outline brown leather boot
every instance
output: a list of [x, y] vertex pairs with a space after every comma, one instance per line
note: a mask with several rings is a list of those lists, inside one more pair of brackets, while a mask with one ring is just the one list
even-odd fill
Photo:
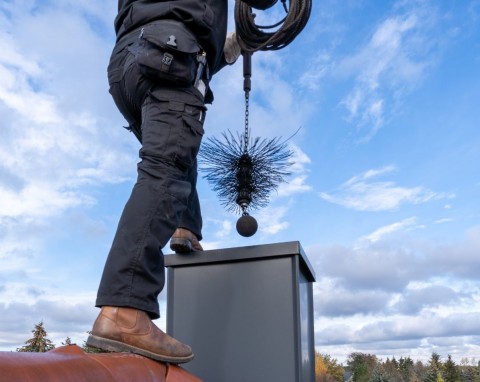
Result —
[[170, 241], [170, 248], [177, 253], [184, 253], [196, 251], [204, 251], [198, 240], [195, 234], [187, 229], [183, 228], [177, 228], [172, 237]]
[[103, 306], [101, 311], [94, 324], [91, 334], [86, 341], [87, 345], [109, 351], [118, 352], [132, 352], [159, 361], [174, 363], [182, 363], [190, 361], [194, 356], [190, 347], [174, 339], [166, 334], [153, 324], [146, 312], [132, 308]]

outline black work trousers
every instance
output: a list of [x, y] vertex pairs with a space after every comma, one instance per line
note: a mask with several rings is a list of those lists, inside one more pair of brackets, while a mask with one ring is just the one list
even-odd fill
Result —
[[196, 158], [201, 142], [206, 108], [202, 94], [193, 87], [182, 88], [159, 83], [146, 78], [140, 72], [134, 56], [125, 48], [118, 52], [114, 50], [109, 67], [110, 92], [118, 108], [132, 128], [141, 130], [140, 161], [138, 165], [138, 178], [131, 195], [124, 208], [105, 266], [98, 292], [96, 306], [126, 306], [146, 311], [153, 319], [159, 317], [158, 295], [164, 287], [165, 275], [162, 250], [178, 227], [188, 228], [201, 240], [202, 219], [196, 187], [197, 175], [197, 163]]

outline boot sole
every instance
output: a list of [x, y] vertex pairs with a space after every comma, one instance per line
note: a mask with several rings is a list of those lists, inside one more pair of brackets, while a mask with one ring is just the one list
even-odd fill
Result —
[[186, 239], [176, 238], [172, 238], [170, 242], [170, 248], [177, 253], [184, 253], [193, 252], [192, 244], [190, 240]]
[[158, 361], [170, 363], [177, 364], [188, 362], [194, 358], [193, 354], [187, 357], [175, 357], [163, 355], [155, 353], [121, 342], [91, 335], [90, 334], [85, 344], [93, 347], [112, 352], [128, 352], [133, 353], [144, 356], [151, 359]]

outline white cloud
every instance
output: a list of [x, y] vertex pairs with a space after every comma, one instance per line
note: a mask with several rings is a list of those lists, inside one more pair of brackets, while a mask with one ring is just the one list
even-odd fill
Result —
[[289, 196], [294, 194], [306, 192], [311, 191], [312, 187], [306, 184], [307, 175], [301, 175], [292, 178], [294, 179], [289, 180], [285, 183], [281, 184], [278, 190], [278, 196], [281, 197]]
[[226, 237], [231, 233], [233, 224], [232, 223], [230, 220], [224, 220], [218, 223], [221, 223], [219, 224], [220, 226], [216, 233], [216, 238], [220, 240]]
[[57, 189], [49, 184], [42, 184], [40, 182], [26, 186], [22, 189], [20, 193], [0, 189], [0, 206], [2, 211], [0, 217], [12, 217], [25, 216], [29, 218], [40, 217], [44, 217], [48, 215], [53, 215], [67, 208], [91, 203], [91, 199], [86, 196], [83, 197], [72, 192], [67, 192]]
[[[137, 158], [137, 144], [121, 127], [124, 123], [107, 91], [106, 68], [109, 52], [114, 42], [112, 23], [114, 8], [110, 5], [73, 2], [70, 8], [64, 4], [13, 1], [0, 5], [0, 119], [2, 121], [0, 147], [0, 302], [2, 306], [2, 330], [21, 311], [25, 316], [21, 319], [23, 336], [28, 336], [35, 323], [46, 317], [64, 322], [63, 329], [57, 321], [55, 330], [64, 330], [75, 318], [67, 315], [69, 310], [85, 321], [83, 327], [71, 324], [71, 330], [79, 334], [92, 324], [95, 285], [89, 282], [100, 270], [94, 269], [89, 262], [103, 262], [102, 256], [94, 256], [99, 247], [89, 254], [88, 249], [73, 248], [89, 228], [88, 244], [95, 248], [99, 229], [105, 237], [105, 222], [111, 218], [105, 215], [73, 222], [73, 209], [80, 208], [85, 215], [96, 202], [97, 190], [108, 185], [130, 180], [134, 177]], [[19, 347], [19, 330], [16, 338], [9, 341]], [[79, 294], [75, 289], [81, 283], [83, 292]], [[71, 269], [80, 263], [73, 278]], [[4, 341], [8, 336], [2, 333]]]
[[341, 330], [332, 330], [333, 328], [318, 329], [317, 334], [320, 339], [319, 343], [326, 343], [331, 342], [339, 344], [359, 344], [380, 342], [385, 341], [412, 340], [416, 340], [428, 338], [476, 335], [480, 327], [480, 322], [474, 318], [477, 313], [472, 312], [465, 314], [452, 314], [448, 316], [444, 316], [432, 314], [427, 314], [423, 316], [411, 317], [394, 317], [397, 319], [375, 318], [371, 318], [349, 331]]
[[434, 192], [423, 187], [419, 186], [409, 188], [396, 185], [395, 182], [389, 181], [368, 181], [374, 177], [389, 173], [395, 170], [395, 166], [387, 166], [382, 168], [369, 170], [357, 176], [353, 177], [340, 186], [337, 190], [331, 193], [321, 192], [320, 197], [325, 200], [332, 203], [338, 204], [344, 207], [361, 211], [385, 211], [398, 209], [402, 203], [419, 204], [434, 200], [446, 198], [453, 198], [452, 194]]
[[427, 53], [431, 50], [435, 36], [432, 32], [435, 22], [435, 11], [427, 6], [411, 3], [402, 8], [397, 4], [394, 13], [376, 25], [369, 40], [354, 53], [338, 61], [331, 72], [341, 77], [354, 78], [354, 85], [339, 103], [349, 112], [347, 119], [358, 127], [361, 135], [360, 142], [368, 142], [384, 124], [403, 97], [420, 84], [427, 68], [430, 64]]
[[329, 72], [332, 68], [332, 59], [329, 53], [325, 52], [321, 52], [314, 57], [311, 63], [306, 71], [301, 74], [299, 81], [300, 86], [306, 87], [311, 90], [318, 90], [320, 87], [320, 82], [323, 78], [329, 74]]
[[373, 243], [377, 242], [382, 239], [386, 236], [395, 232], [402, 231], [411, 226], [416, 224], [418, 218], [412, 217], [403, 220], [377, 229], [373, 232], [360, 238], [360, 241], [367, 241]]
[[474, 296], [461, 290], [457, 291], [450, 286], [438, 284], [430, 284], [424, 287], [416, 288], [408, 287], [404, 292], [400, 298], [392, 307], [392, 311], [397, 311], [403, 314], [413, 315], [425, 311], [434, 311], [439, 314], [437, 307], [440, 307], [447, 315], [453, 306], [458, 312], [463, 306], [468, 306], [468, 311], [477, 296]]
[[281, 197], [287, 197], [299, 193], [307, 192], [312, 190], [312, 187], [306, 183], [309, 171], [307, 167], [311, 162], [310, 158], [296, 145], [290, 145], [290, 149], [293, 153], [291, 160], [291, 166], [287, 169], [291, 174], [287, 182], [280, 184], [276, 196]]
[[[0, 216], [35, 218], [52, 216], [66, 209], [81, 205], [91, 205], [94, 201], [87, 191], [81, 190], [84, 185], [121, 182], [127, 178], [127, 162], [136, 163], [132, 153], [128, 154], [111, 144], [118, 139], [120, 129], [105, 128], [104, 122], [106, 115], [94, 115], [91, 110], [83, 108], [73, 97], [70, 101], [60, 88], [52, 87], [52, 76], [58, 76], [53, 83], [58, 85], [67, 84], [76, 89], [82, 89], [82, 98], [101, 105], [109, 94], [100, 90], [95, 76], [82, 78], [72, 74], [84, 64], [68, 54], [68, 48], [72, 46], [71, 39], [64, 39], [62, 34], [58, 34], [59, 26], [51, 24], [51, 12], [55, 13], [56, 19], [61, 25], [69, 18], [70, 24], [64, 33], [78, 33], [77, 41], [99, 40], [90, 30], [81, 29], [89, 26], [79, 15], [69, 9], [67, 14], [58, 8], [50, 8], [48, 4], [34, 9], [34, 4], [12, 4], [6, 6], [11, 8], [11, 16], [0, 29], [0, 45], [3, 54], [0, 59], [0, 111], [3, 123], [0, 147]], [[97, 57], [98, 43], [89, 45], [75, 44], [75, 54], [81, 57]], [[41, 25], [31, 42], [25, 38], [25, 30], [33, 25]], [[93, 12], [101, 18], [100, 10], [106, 7], [90, 7], [86, 9], [76, 6], [76, 12]], [[52, 34], [59, 37], [55, 39], [47, 38]], [[9, 182], [14, 179], [14, 188]], [[36, 50], [40, 44], [43, 50]], [[61, 67], [61, 62], [69, 67]], [[56, 56], [60, 60], [51, 60]], [[105, 76], [104, 72], [97, 75]]]
[[462, 238], [453, 242], [414, 239], [405, 232], [417, 223], [414, 217], [388, 227], [383, 234], [378, 234], [373, 241], [365, 241], [363, 247], [353, 248], [336, 246], [306, 248], [317, 274], [317, 282], [314, 287], [315, 320], [317, 348], [330, 354], [337, 354], [341, 358], [354, 351], [374, 352], [377, 356], [408, 355], [421, 358], [430, 355], [432, 351], [461, 356], [480, 350], [477, 345], [478, 322], [475, 318], [480, 313], [480, 285], [477, 278], [480, 267], [478, 253], [480, 246], [480, 230], [478, 226], [468, 229]]
[[0, 349], [5, 350], [14, 350], [19, 347], [23, 346], [25, 341], [31, 338], [31, 332], [36, 324], [42, 321], [47, 332], [47, 336], [58, 346], [69, 336], [76, 345], [82, 346], [87, 337], [87, 331], [91, 329], [94, 320], [98, 311], [93, 306], [91, 302], [94, 296], [72, 296], [69, 301], [47, 298], [49, 299], [41, 298], [33, 303], [28, 303], [18, 300], [6, 304], [0, 301], [0, 314], [2, 317], [2, 326], [0, 330]]
[[259, 230], [263, 233], [271, 235], [275, 234], [284, 229], [288, 228], [289, 224], [287, 221], [284, 221], [288, 208], [286, 206], [276, 207], [271, 206], [271, 207], [261, 210], [257, 218], [259, 227]]
[[441, 218], [443, 219], [439, 219], [435, 221], [434, 220], [434, 224], [442, 224], [454, 221], [454, 219], [452, 218]]
[[384, 291], [374, 290], [351, 290], [338, 285], [333, 279], [324, 277], [316, 282], [313, 287], [314, 288], [315, 316], [332, 317], [341, 317], [359, 315], [368, 315], [383, 312], [391, 297], [391, 294]]
[[415, 225], [415, 221], [408, 221], [385, 234], [376, 236], [377, 241], [363, 241], [361, 246], [356, 244], [351, 247], [336, 245], [313, 248], [309, 252], [316, 270], [321, 278], [326, 277], [335, 281], [337, 288], [341, 286], [351, 290], [382, 290], [394, 293], [402, 293], [408, 287], [413, 287], [413, 283], [424, 282], [415, 288], [424, 288], [434, 282], [447, 282], [446, 286], [452, 286], [454, 282], [461, 282], [461, 286], [457, 285], [455, 290], [474, 291], [478, 289], [477, 275], [480, 270], [480, 259], [478, 255], [480, 248], [480, 227], [473, 227], [467, 230], [463, 238], [452, 242], [433, 241], [411, 237], [405, 229]]

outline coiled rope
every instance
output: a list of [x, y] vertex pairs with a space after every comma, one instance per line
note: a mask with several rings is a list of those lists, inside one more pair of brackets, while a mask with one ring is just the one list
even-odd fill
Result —
[[236, 0], [234, 14], [236, 27], [236, 31], [241, 49], [245, 52], [250, 52], [282, 49], [292, 42], [295, 38], [304, 28], [311, 14], [312, 0], [289, 0], [289, 5], [287, 8], [287, 0], [280, 0], [287, 15], [280, 21], [272, 25], [263, 26], [255, 24], [255, 19], [256, 15], [250, 6], [240, 0]]

